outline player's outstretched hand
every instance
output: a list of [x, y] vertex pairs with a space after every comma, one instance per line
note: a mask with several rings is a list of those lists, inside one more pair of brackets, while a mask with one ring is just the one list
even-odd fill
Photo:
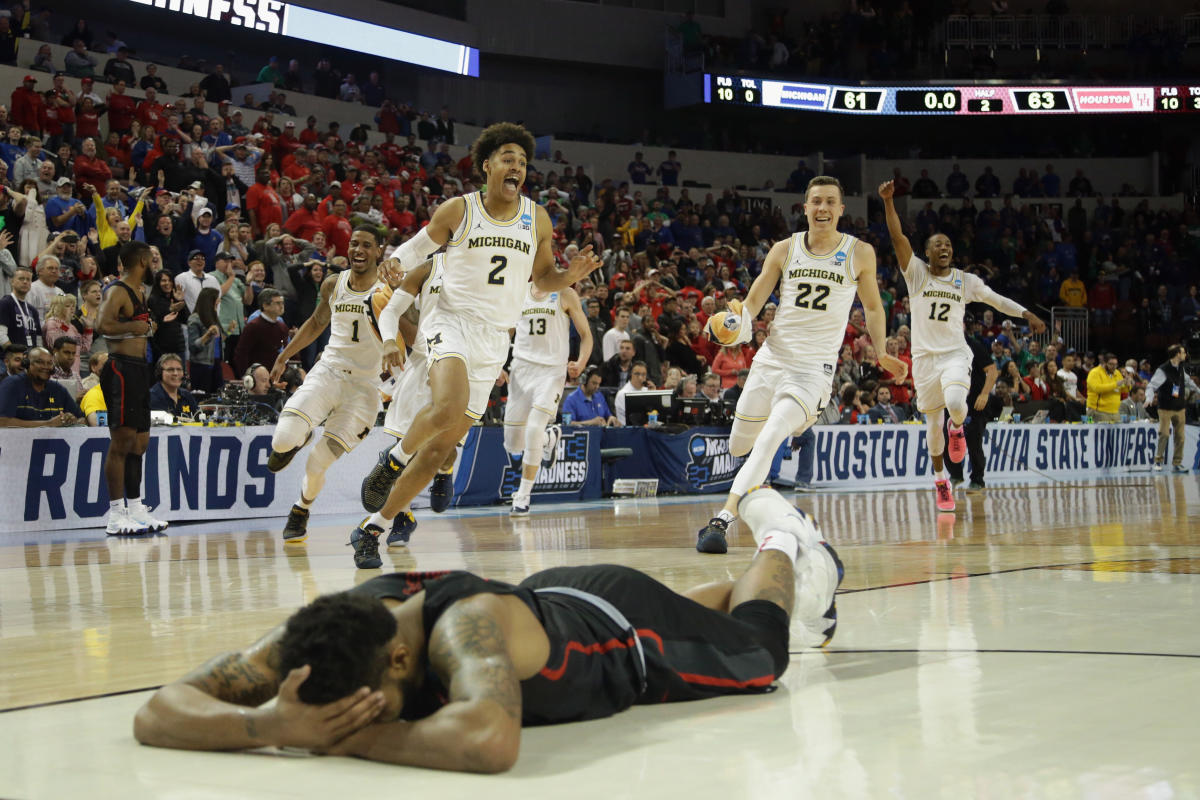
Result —
[[883, 354], [878, 357], [879, 363], [887, 372], [891, 374], [893, 382], [898, 383], [903, 382], [908, 373], [908, 369], [907, 365], [903, 360], [887, 354]]
[[1044, 321], [1039, 317], [1027, 311], [1025, 317], [1029, 324], [1031, 329], [1034, 333], [1041, 334], [1046, 331], [1047, 327]]
[[593, 246], [589, 244], [582, 249], [569, 263], [567, 272], [572, 285], [601, 267], [601, 260], [592, 252]]
[[276, 704], [267, 721], [267, 737], [275, 746], [322, 750], [328, 748], [374, 721], [386, 705], [381, 691], [372, 692], [366, 685], [347, 697], [322, 705], [311, 705], [303, 702], [298, 695], [298, 689], [311, 673], [311, 666], [306, 665], [290, 671], [280, 687]]
[[384, 342], [382, 360], [382, 371], [390, 373], [393, 368], [398, 368], [403, 369], [405, 361], [405, 350], [399, 346], [395, 340]]
[[878, 188], [878, 193], [884, 200], [891, 199], [894, 194], [894, 182], [890, 180], [881, 184]]

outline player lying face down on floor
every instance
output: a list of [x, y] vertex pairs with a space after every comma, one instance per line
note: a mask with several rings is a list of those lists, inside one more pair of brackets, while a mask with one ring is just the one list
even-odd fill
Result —
[[788, 666], [791, 622], [800, 645], [823, 646], [837, 628], [834, 593], [844, 571], [814, 523], [771, 489], [758, 489], [745, 497], [741, 510], [761, 548], [739, 580], [710, 583], [680, 595], [640, 571], [613, 565], [554, 568], [533, 574], [515, 586], [464, 573], [388, 573], [344, 592], [319, 598], [247, 649], [222, 655], [156, 692], [135, 716], [134, 735], [143, 744], [181, 749], [226, 750], [279, 746], [408, 765], [463, 771], [500, 772], [516, 764], [522, 727], [603, 718], [635, 705], [701, 699], [730, 694], [767, 692]]

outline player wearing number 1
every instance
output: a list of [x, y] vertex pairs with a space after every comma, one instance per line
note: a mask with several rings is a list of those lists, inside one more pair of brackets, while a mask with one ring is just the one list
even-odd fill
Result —
[[[434, 213], [428, 226], [398, 248], [394, 256], [405, 271], [418, 267], [439, 249], [446, 246], [442, 288], [437, 307], [420, 325], [428, 349], [430, 401], [414, 418], [407, 435], [367, 477], [363, 495], [388, 495], [380, 514], [393, 519], [429, 482], [472, 424], [482, 416], [491, 390], [504, 365], [509, 346], [508, 330], [517, 325], [530, 277], [538, 291], [562, 291], [601, 265], [589, 246], [580, 251], [564, 272], [557, 269], [551, 245], [552, 227], [547, 211], [522, 194], [528, 160], [533, 156], [535, 141], [521, 125], [498, 123], [486, 128], [471, 148], [472, 161], [486, 178], [486, 191], [445, 201]], [[403, 361], [403, 348], [396, 340], [399, 318], [416, 299], [408, 291], [396, 290], [380, 317], [385, 363], [399, 366]], [[378, 532], [370, 526], [354, 541], [356, 565], [362, 568], [379, 568]]]
[[[809, 181], [804, 209], [809, 229], [773, 245], [741, 308], [712, 315], [708, 324], [709, 334], [723, 344], [747, 341], [753, 330], [752, 321], [779, 284], [780, 303], [770, 334], [756, 356], [737, 406], [729, 441], [730, 452], [736, 456], [750, 454], [736, 476], [724, 509], [699, 532], [696, 549], [705, 553], [725, 553], [727, 525], [735, 519], [738, 500], [766, 480], [774, 453], [789, 434], [802, 432], [814, 423], [830, 396], [838, 353], [843, 341], [850, 309], [857, 294], [864, 307], [868, 332], [882, 354], [886, 320], [876, 281], [876, 261], [873, 247], [836, 230], [844, 209], [842, 188], [838, 179], [821, 175]], [[908, 369], [903, 362], [885, 354], [880, 356], [882, 366], [902, 380]]]
[[[972, 352], [963, 335], [963, 319], [967, 302], [982, 302], [1008, 315], [1023, 317], [1037, 334], [1045, 331], [1045, 325], [1036, 315], [988, 288], [979, 277], [953, 267], [953, 248], [950, 240], [945, 234], [935, 233], [924, 242], [927, 261], [916, 258], [894, 206], [892, 181], [878, 187], [884, 202], [889, 233], [909, 291], [912, 328], [913, 379], [918, 410], [927, 416], [928, 443], [935, 480], [936, 504], [939, 511], [954, 511], [955, 504], [949, 480], [944, 468], [943, 453], [957, 464], [966, 456], [966, 441], [962, 426], [969, 412], [968, 399], [971, 377]], [[948, 442], [943, 434], [943, 415], [949, 410]], [[975, 409], [980, 412], [986, 404], [987, 397], [982, 395], [975, 401]]]
[[378, 379], [383, 361], [383, 345], [375, 328], [371, 302], [373, 292], [380, 287], [378, 261], [383, 246], [377, 230], [370, 226], [359, 226], [352, 234], [348, 249], [349, 269], [325, 278], [320, 288], [320, 299], [314, 311], [277, 358], [270, 373], [272, 382], [279, 380], [289, 361], [331, 326], [331, 335], [320, 359], [282, 410], [272, 440], [268, 466], [274, 473], [284, 469], [311, 437], [313, 427], [324, 424], [323, 436], [310, 453], [306, 463], [299, 501], [293, 506], [283, 532], [284, 543], [295, 544], [306, 540], [309, 509], [325, 483], [325, 474], [334, 461], [351, 450], [370, 433], [380, 407]]

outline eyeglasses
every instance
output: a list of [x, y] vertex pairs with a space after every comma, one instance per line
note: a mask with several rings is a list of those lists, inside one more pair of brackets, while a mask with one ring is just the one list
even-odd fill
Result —
[[182, 373], [184, 370], [180, 367], [176, 367], [172, 368], [164, 368], [162, 371], [165, 373], [169, 372], [173, 373], [175, 372]]

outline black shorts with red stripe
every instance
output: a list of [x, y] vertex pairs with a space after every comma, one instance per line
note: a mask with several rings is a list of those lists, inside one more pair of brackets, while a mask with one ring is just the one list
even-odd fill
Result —
[[150, 428], [150, 407], [151, 367], [146, 360], [117, 354], [110, 354], [100, 376], [101, 389], [107, 408], [108, 424], [110, 428], [130, 427], [139, 432], [147, 432]]
[[615, 606], [628, 620], [641, 641], [646, 664], [646, 690], [640, 692], [632, 638], [616, 633], [612, 623], [586, 604], [571, 597], [545, 593], [535, 595], [551, 645], [551, 655], [539, 675], [522, 682], [525, 724], [555, 722], [603, 717], [632, 705], [701, 699], [720, 695], [767, 692], [788, 666], [789, 616], [775, 604], [758, 600], [742, 603], [729, 614], [713, 611], [677, 593], [640, 571], [617, 565], [554, 568], [534, 574], [520, 584], [521, 590], [565, 586], [598, 596]]

